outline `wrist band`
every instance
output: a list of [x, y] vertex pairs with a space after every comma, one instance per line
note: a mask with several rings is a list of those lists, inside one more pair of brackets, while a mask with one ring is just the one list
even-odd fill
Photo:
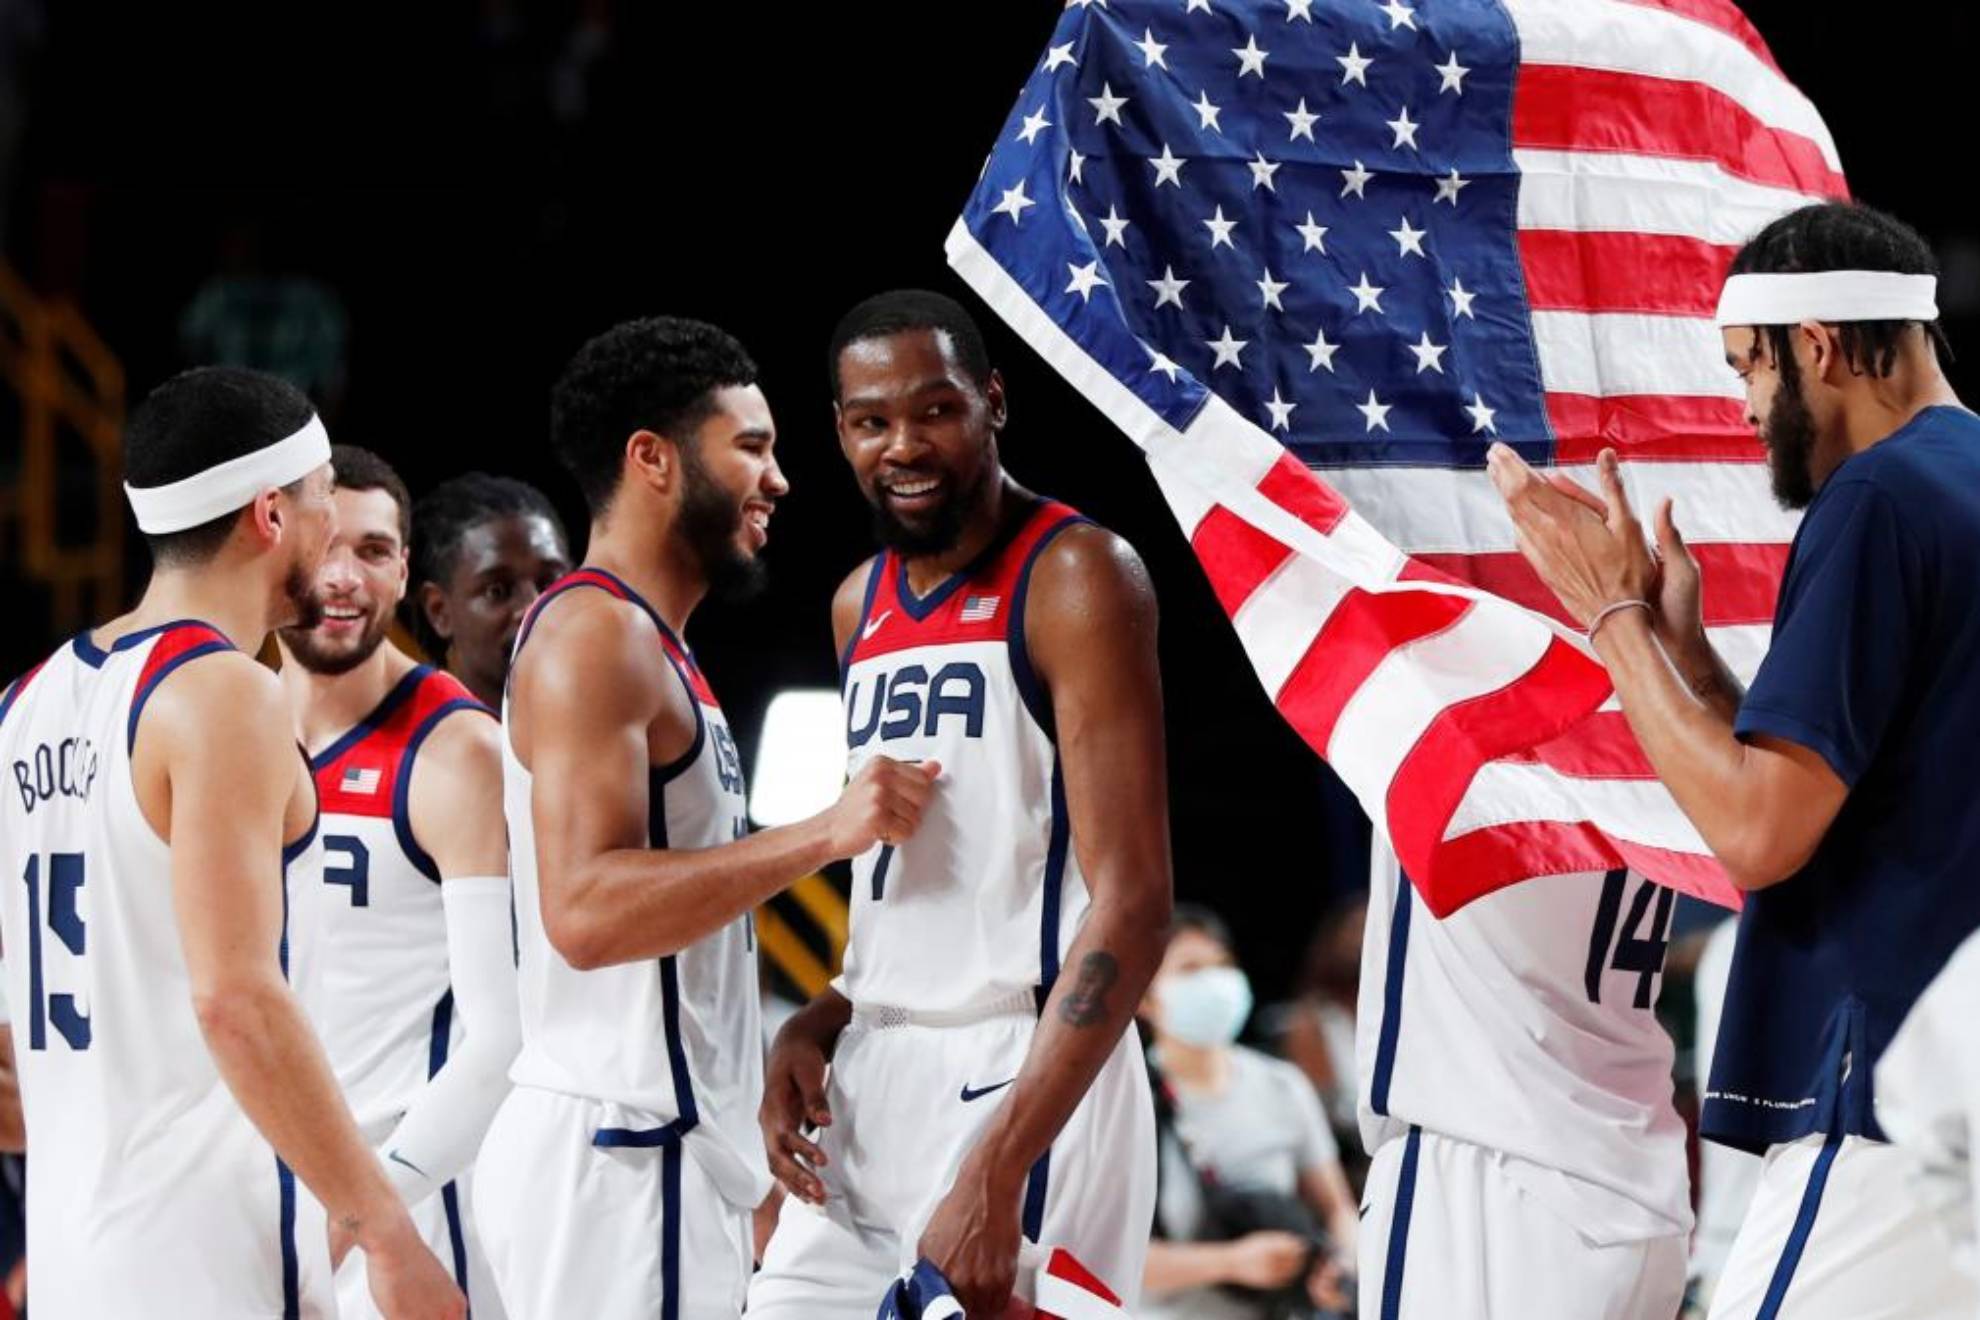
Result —
[[1612, 603], [1597, 612], [1587, 627], [1585, 635], [1590, 643], [1594, 643], [1597, 631], [1608, 618], [1621, 611], [1634, 608], [1641, 608], [1647, 613], [1652, 612], [1652, 607], [1648, 601], [1640, 599], [1624, 599]]

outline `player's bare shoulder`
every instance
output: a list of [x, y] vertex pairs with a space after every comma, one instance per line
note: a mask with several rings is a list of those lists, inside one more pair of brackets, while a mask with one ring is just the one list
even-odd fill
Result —
[[529, 765], [535, 740], [542, 736], [583, 737], [586, 730], [603, 724], [650, 723], [673, 705], [683, 705], [653, 622], [637, 604], [598, 590], [569, 590], [532, 618], [511, 672], [508, 717], [516, 754]]
[[170, 786], [197, 758], [202, 775], [216, 768], [245, 787], [290, 774], [299, 782], [298, 798], [313, 797], [305, 764], [297, 753], [291, 714], [277, 675], [249, 654], [225, 649], [172, 669], [147, 695], [132, 733], [131, 763], [134, 788], [144, 816], [161, 838], [169, 838]]
[[440, 836], [458, 836], [462, 844], [472, 847], [477, 836], [486, 835], [486, 823], [500, 818], [502, 809], [502, 763], [500, 723], [478, 705], [462, 707], [442, 717], [423, 741], [412, 769], [408, 794], [412, 829], [433, 854], [432, 840]]
[[836, 652], [843, 654], [859, 622], [880, 556], [876, 555], [864, 560], [850, 572], [835, 591], [830, 608]]
[[1051, 649], [1053, 643], [1076, 644], [1081, 636], [1096, 640], [1108, 630], [1127, 630], [1122, 640], [1143, 640], [1152, 647], [1157, 618], [1156, 596], [1147, 569], [1137, 551], [1121, 536], [1095, 523], [1080, 521], [1060, 531], [1045, 545], [1032, 571], [1026, 608], [1026, 637], [1031, 646]]

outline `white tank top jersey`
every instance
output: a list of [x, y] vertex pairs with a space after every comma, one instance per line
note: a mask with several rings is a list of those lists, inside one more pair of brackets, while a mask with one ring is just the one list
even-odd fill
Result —
[[[0, 887], [0, 923], [26, 1122], [33, 1146], [26, 1186], [31, 1309], [46, 1316], [299, 1316], [298, 1184], [248, 1120], [221, 1078], [197, 1022], [173, 904], [170, 850], [143, 816], [132, 781], [131, 756], [145, 702], [177, 667], [232, 647], [218, 631], [198, 622], [178, 622], [125, 635], [106, 651], [83, 633], [0, 696], [0, 762], [7, 779], [0, 838], [7, 873]], [[281, 960], [307, 1008], [313, 999], [307, 942], [288, 933], [311, 930], [322, 861], [315, 824], [283, 852], [288, 897]]]
[[1509, 1177], [1599, 1245], [1688, 1232], [1691, 1224], [1684, 1127], [1672, 1104], [1674, 1044], [1654, 1016], [1675, 894], [1630, 872], [1569, 874], [1528, 880], [1481, 898], [1441, 921], [1428, 914], [1378, 830], [1375, 837], [1359, 999], [1357, 1052], [1362, 1136], [1370, 1153], [1413, 1125], [1499, 1153]]
[[[504, 791], [517, 915], [522, 1048], [510, 1075], [516, 1084], [593, 1099], [631, 1112], [593, 1136], [598, 1146], [658, 1146], [680, 1141], [734, 1207], [751, 1210], [768, 1194], [770, 1179], [756, 1117], [762, 1091], [763, 1046], [753, 916], [747, 914], [672, 956], [583, 971], [572, 969], [550, 944], [543, 925], [531, 800], [532, 777], [504, 732]], [[639, 606], [656, 628], [655, 643], [690, 695], [697, 719], [696, 740], [678, 762], [650, 769], [649, 842], [653, 848], [707, 849], [731, 842], [747, 832], [746, 793], [738, 750], [718, 703], [691, 654], [648, 603], [617, 577], [598, 569], [581, 569], [552, 584], [534, 604], [517, 637], [518, 657], [543, 611], [569, 591], [590, 587]]]
[[320, 940], [321, 990], [317, 1026], [344, 1094], [369, 1142], [384, 1140], [423, 1085], [444, 1063], [457, 1038], [439, 870], [413, 834], [408, 806], [414, 761], [425, 740], [446, 717], [462, 710], [493, 717], [454, 677], [423, 665], [408, 672], [364, 719], [311, 760], [322, 812], [325, 886]]
[[911, 591], [902, 559], [889, 550], [871, 567], [858, 624], [841, 662], [851, 775], [873, 756], [940, 763], [942, 773], [915, 834], [897, 847], [877, 846], [853, 861], [849, 943], [838, 988], [858, 1006], [966, 1013], [1051, 988], [1089, 899], [1073, 850], [1049, 702], [1033, 671], [1024, 636], [1026, 594], [1037, 557], [1062, 530], [1085, 520], [1063, 504], [1044, 502], [972, 564], [921, 597]]

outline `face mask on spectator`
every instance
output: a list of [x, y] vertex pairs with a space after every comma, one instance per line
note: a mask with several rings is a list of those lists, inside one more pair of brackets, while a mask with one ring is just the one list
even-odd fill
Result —
[[1157, 991], [1163, 1014], [1163, 1030], [1187, 1043], [1203, 1047], [1228, 1045], [1235, 1040], [1254, 1006], [1252, 991], [1244, 971], [1234, 967], [1210, 967], [1164, 979]]

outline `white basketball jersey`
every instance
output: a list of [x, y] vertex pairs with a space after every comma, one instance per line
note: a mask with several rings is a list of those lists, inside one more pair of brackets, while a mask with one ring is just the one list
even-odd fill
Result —
[[440, 873], [413, 834], [407, 805], [417, 750], [442, 720], [460, 710], [490, 714], [454, 677], [423, 665], [411, 670], [358, 725], [310, 760], [322, 809], [325, 890], [321, 907], [321, 987], [316, 1022], [341, 1088], [368, 1140], [375, 1144], [388, 1135], [419, 1090], [444, 1062], [456, 1038]]
[[1573, 874], [1527, 880], [1479, 899], [1440, 921], [1429, 914], [1378, 831], [1374, 844], [1357, 1027], [1361, 1130], [1370, 1152], [1414, 1125], [1498, 1152], [1509, 1176], [1598, 1244], [1687, 1232], [1691, 1224], [1684, 1126], [1672, 1106], [1673, 1043], [1654, 1016], [1675, 895], [1631, 872]]
[[913, 593], [900, 557], [888, 551], [873, 564], [859, 621], [844, 658], [843, 680], [851, 775], [871, 757], [940, 762], [941, 774], [915, 835], [898, 846], [878, 846], [853, 861], [849, 943], [839, 987], [855, 1004], [945, 1012], [987, 1007], [1018, 994], [1048, 990], [1079, 927], [1089, 898], [1073, 852], [1048, 702], [1033, 673], [1024, 639], [1024, 602], [1035, 557], [1060, 530], [1082, 520], [1068, 507], [1047, 501], [974, 563], [922, 597]]
[[[517, 1084], [589, 1098], [630, 1110], [623, 1126], [599, 1130], [593, 1144], [651, 1146], [680, 1140], [729, 1201], [740, 1209], [753, 1209], [769, 1191], [770, 1180], [756, 1117], [762, 1093], [763, 1042], [753, 916], [744, 916], [669, 957], [582, 971], [567, 965], [544, 931], [531, 803], [532, 779], [504, 733], [504, 791], [517, 910], [522, 1048], [510, 1075]], [[747, 832], [746, 794], [738, 750], [717, 701], [692, 657], [652, 608], [621, 580], [599, 569], [580, 569], [550, 586], [534, 605], [517, 638], [518, 656], [542, 610], [570, 589], [592, 587], [639, 605], [656, 626], [656, 643], [690, 695], [699, 722], [695, 742], [679, 762], [649, 771], [649, 838], [652, 848], [704, 849], [729, 843]]]
[[[196, 1318], [325, 1314], [328, 1278], [320, 1210], [297, 1225], [302, 1191], [237, 1105], [217, 1070], [196, 1018], [173, 902], [170, 850], [143, 816], [132, 783], [131, 754], [144, 702], [177, 666], [232, 647], [215, 629], [189, 621], [128, 634], [106, 651], [82, 634], [0, 696], [0, 763], [8, 780], [0, 821], [0, 921], [24, 1110], [32, 1147], [26, 1192], [31, 1309], [47, 1317], [179, 1316]], [[291, 931], [305, 932], [322, 863], [316, 828], [285, 850]], [[305, 941], [284, 935], [283, 964], [307, 999], [309, 962]]]

